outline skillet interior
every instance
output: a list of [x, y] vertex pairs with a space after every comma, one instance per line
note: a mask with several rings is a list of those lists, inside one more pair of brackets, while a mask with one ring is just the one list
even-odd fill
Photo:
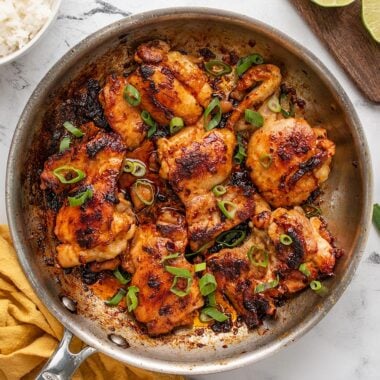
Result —
[[[51, 311], [75, 334], [91, 345], [116, 358], [134, 365], [160, 371], [179, 373], [203, 373], [231, 369], [263, 357], [304, 333], [329, 310], [348, 284], [360, 258], [368, 227], [371, 184], [371, 171], [367, 148], [358, 120], [340, 87], [330, 76], [321, 73], [326, 69], [313, 57], [309, 57], [294, 43], [285, 39], [279, 33], [251, 20], [211, 10], [182, 10], [144, 14], [117, 22], [93, 35], [69, 52], [48, 74], [38, 87], [28, 103], [20, 120], [13, 142], [8, 164], [7, 183], [7, 207], [9, 222], [22, 265], [38, 294]], [[54, 137], [54, 123], [45, 118], [68, 92], [84, 83], [90, 77], [102, 80], [112, 72], [122, 73], [130, 54], [140, 42], [159, 37], [168, 41], [173, 48], [182, 48], [192, 53], [206, 46], [215, 51], [233, 48], [239, 56], [254, 52], [261, 53], [268, 62], [277, 64], [282, 68], [285, 82], [295, 87], [299, 96], [307, 101], [305, 118], [313, 125], [321, 125], [328, 130], [329, 137], [336, 143], [337, 149], [330, 178], [324, 188], [322, 208], [339, 247], [345, 250], [345, 255], [338, 261], [335, 277], [326, 282], [331, 291], [327, 298], [321, 299], [310, 291], [304, 291], [279, 309], [277, 319], [264, 324], [270, 329], [263, 334], [263, 328], [249, 333], [244, 327], [229, 333], [216, 335], [211, 331], [180, 330], [174, 335], [152, 339], [135, 331], [126, 315], [106, 307], [73, 275], [63, 276], [53, 267], [46, 265], [44, 254], [51, 254], [54, 241], [45, 220], [39, 181], [39, 174], [44, 161], [52, 153], [49, 148]], [[78, 314], [72, 314], [62, 307], [60, 300], [62, 293], [78, 301]], [[111, 343], [107, 337], [110, 332], [125, 336], [130, 346], [126, 350]], [[44, 122], [44, 132], [40, 131]]]

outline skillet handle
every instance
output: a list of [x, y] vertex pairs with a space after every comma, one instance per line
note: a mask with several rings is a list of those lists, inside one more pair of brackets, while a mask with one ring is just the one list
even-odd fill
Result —
[[36, 378], [36, 380], [66, 380], [70, 379], [75, 371], [85, 359], [97, 351], [95, 348], [88, 346], [76, 354], [70, 352], [69, 345], [73, 336], [69, 330], [65, 329], [63, 337], [58, 347]]

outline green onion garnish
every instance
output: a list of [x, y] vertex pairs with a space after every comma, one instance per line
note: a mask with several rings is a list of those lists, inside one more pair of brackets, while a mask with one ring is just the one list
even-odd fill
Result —
[[269, 100], [267, 104], [269, 109], [273, 112], [276, 113], [282, 112], [281, 111], [281, 105], [280, 105], [278, 97], [274, 94]]
[[213, 243], [212, 242], [208, 242], [201, 246], [197, 251], [185, 254], [185, 258], [186, 257], [188, 258], [199, 254], [202, 253], [213, 245]]
[[244, 160], [247, 155], [243, 143], [241, 134], [238, 134], [237, 137], [238, 145], [238, 149], [235, 155], [234, 156], [234, 160], [239, 164], [241, 164]]
[[203, 322], [206, 322], [210, 320], [206, 318], [204, 316], [210, 317], [211, 318], [219, 322], [223, 322], [229, 319], [229, 317], [214, 307], [207, 307], [201, 310], [200, 320]]
[[231, 73], [232, 71], [232, 67], [222, 61], [218, 60], [212, 60], [204, 64], [206, 71], [210, 74], [216, 76], [220, 76]]
[[[136, 195], [141, 202], [146, 205], [152, 205], [154, 201], [155, 197], [155, 193], [154, 188], [151, 182], [147, 180], [143, 179], [138, 179], [133, 185]], [[141, 192], [143, 188], [148, 189], [148, 190], [150, 194], [149, 198], [145, 198], [145, 197]]]
[[59, 150], [60, 153], [65, 151], [66, 150], [70, 148], [70, 145], [71, 141], [70, 137], [64, 137], [61, 141], [60, 143]]
[[262, 56], [258, 54], [253, 54], [239, 59], [237, 63], [236, 72], [239, 77], [243, 75], [252, 65], [258, 65], [264, 63], [264, 60]]
[[138, 106], [141, 102], [141, 96], [138, 90], [133, 86], [129, 84], [126, 86], [125, 87], [123, 93], [124, 98], [130, 105], [134, 106]]
[[216, 299], [216, 292], [214, 292], [210, 293], [207, 297], [207, 301], [208, 305], [212, 307], [216, 307], [217, 306]]
[[[293, 117], [295, 116], [294, 107], [294, 105], [289, 96], [289, 95], [282, 93], [279, 100], [281, 107], [281, 111], [282, 115], [286, 118]], [[287, 109], [284, 108], [286, 105]]]
[[268, 169], [272, 164], [272, 156], [269, 154], [264, 154], [259, 157], [259, 161], [261, 165], [262, 166], [266, 169]]
[[147, 133], [147, 137], [149, 138], [152, 137], [157, 130], [157, 124], [153, 119], [148, 111], [144, 110], [143, 110], [140, 115], [144, 123], [150, 127]]
[[263, 126], [264, 120], [263, 116], [258, 112], [256, 112], [250, 109], [245, 109], [245, 114], [244, 112], [245, 120], [245, 121], [249, 123], [255, 127], [259, 128]]
[[[247, 255], [251, 264], [255, 266], [260, 267], [266, 268], [268, 266], [269, 260], [269, 256], [267, 251], [259, 248], [260, 247], [254, 246], [253, 246], [248, 250]], [[257, 261], [253, 258], [253, 254], [254, 254], [256, 250], [263, 253], [264, 257], [264, 260], [262, 261]]]
[[128, 289], [128, 291], [126, 297], [126, 302], [128, 309], [129, 313], [130, 312], [136, 309], [138, 305], [138, 301], [137, 294], [139, 292], [139, 288], [136, 286], [130, 286]]
[[[215, 96], [207, 107], [204, 113], [204, 117], [205, 129], [208, 131], [213, 129], [220, 123], [222, 114], [219, 98], [216, 97]], [[214, 115], [210, 121], [208, 123], [208, 118], [210, 114], [215, 110], [213, 109], [217, 109]]]
[[169, 126], [170, 132], [170, 134], [174, 134], [181, 130], [184, 126], [184, 122], [182, 118], [178, 117], [173, 117], [170, 122]]
[[319, 281], [315, 280], [310, 282], [310, 288], [316, 293], [320, 296], [324, 296], [326, 295], [328, 291], [327, 287], [326, 287]]
[[[59, 179], [61, 183], [66, 184], [71, 184], [76, 183], [80, 181], [86, 177], [84, 176], [86, 176], [84, 172], [71, 166], [66, 165], [56, 168], [53, 172], [53, 174]], [[76, 176], [69, 179], [66, 178], [66, 174], [67, 175], [71, 173], [72, 175], [73, 171], [76, 175]]]
[[313, 217], [321, 215], [321, 209], [316, 206], [309, 204], [304, 204], [302, 207], [305, 213], [306, 217], [310, 218]]
[[377, 229], [380, 231], [380, 205], [378, 204], [374, 204], [373, 209], [373, 221]]
[[73, 207], [83, 205], [87, 200], [92, 198], [93, 196], [93, 192], [91, 189], [87, 189], [83, 192], [79, 193], [76, 195], [72, 197], [68, 196], [69, 205]]
[[246, 236], [246, 232], [243, 230], [231, 230], [222, 233], [216, 238], [216, 242], [226, 247], [230, 248], [234, 247], [238, 245], [244, 240]]
[[199, 285], [201, 293], [204, 296], [206, 296], [212, 293], [216, 290], [217, 286], [217, 284], [215, 278], [212, 274], [208, 273], [206, 273], [199, 281]]
[[[171, 292], [179, 297], [183, 297], [189, 294], [191, 289], [192, 282], [192, 278], [191, 277], [187, 277], [175, 276], [171, 287], [170, 290]], [[187, 282], [186, 289], [184, 290], [177, 288], [176, 285], [179, 278], [184, 278]]]
[[191, 274], [189, 270], [185, 268], [181, 268], [172, 266], [165, 266], [165, 270], [171, 274], [175, 276], [181, 277], [184, 278], [191, 278]]
[[206, 262], [201, 262], [203, 263], [199, 263], [195, 264], [194, 269], [195, 272], [200, 272], [205, 270], [206, 268]]
[[65, 129], [76, 137], [80, 137], [84, 136], [84, 133], [79, 129], [74, 126], [71, 122], [67, 121], [63, 123], [63, 125]]
[[228, 201], [218, 201], [217, 204], [219, 208], [223, 214], [227, 219], [233, 219], [237, 211], [237, 206], [235, 203]]
[[136, 177], [143, 177], [146, 173], [146, 167], [144, 163], [142, 161], [134, 159], [125, 159], [124, 164], [124, 169], [123, 167], [124, 172], [130, 173], [131, 174]]
[[277, 274], [277, 278], [266, 283], [262, 283], [257, 285], [255, 288], [254, 294], [255, 293], [260, 293], [273, 288], [277, 287], [279, 283], [279, 277]]
[[310, 270], [309, 270], [307, 265], [306, 263], [302, 263], [299, 267], [299, 271], [305, 275], [307, 277], [309, 277], [311, 274]]
[[110, 299], [104, 302], [108, 306], [117, 306], [125, 295], [126, 293], [125, 289], [121, 288], [120, 288], [116, 294]]
[[293, 240], [289, 235], [285, 234], [280, 234], [279, 241], [280, 239], [281, 244], [285, 245], [287, 246], [292, 244], [293, 242]]
[[212, 192], [213, 192], [215, 196], [220, 196], [226, 193], [227, 191], [226, 187], [222, 185], [217, 185], [212, 188]]
[[130, 282], [131, 278], [129, 274], [126, 275], [128, 276], [124, 276], [120, 271], [119, 268], [118, 268], [113, 271], [113, 273], [114, 277], [123, 285], [128, 284], [126, 283]]
[[170, 254], [166, 256], [165, 256], [161, 259], [161, 263], [164, 263], [165, 261], [178, 258], [180, 254], [179, 252], [171, 254]]

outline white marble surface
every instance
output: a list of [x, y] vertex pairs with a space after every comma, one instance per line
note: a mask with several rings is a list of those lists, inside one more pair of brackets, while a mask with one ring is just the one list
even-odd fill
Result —
[[[337, 78], [351, 99], [358, 113], [365, 130], [372, 154], [375, 177], [375, 201], [380, 202], [380, 177], [375, 175], [380, 171], [380, 129], [379, 125], [380, 107], [372, 104], [362, 97], [345, 74], [291, 6], [286, 0], [211, 0], [207, 1], [193, 0], [189, 1], [163, 0], [130, 1], [120, 0], [64, 0], [57, 20], [46, 37], [29, 54], [10, 64], [0, 67], [0, 223], [7, 223], [4, 202], [4, 191], [6, 160], [14, 129], [24, 106], [35, 87], [48, 70], [62, 55], [83, 38], [100, 28], [130, 13], [136, 13], [148, 10], [173, 6], [206, 6], [234, 11], [259, 19], [279, 29], [306, 46], [324, 61], [327, 66]], [[282, 379], [303, 380], [331, 379], [338, 380], [365, 379], [380, 379], [380, 259], [379, 234], [372, 228], [365, 253], [356, 275], [346, 292], [325, 319], [303, 338], [279, 353], [258, 363], [242, 369], [223, 374], [193, 377], [193, 379], [213, 379], [224, 380], [232, 378], [241, 379], [274, 380]]]

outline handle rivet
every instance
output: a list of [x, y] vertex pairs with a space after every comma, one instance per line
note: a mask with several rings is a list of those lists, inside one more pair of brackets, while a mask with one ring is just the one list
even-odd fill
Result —
[[130, 347], [130, 346], [126, 339], [123, 337], [119, 335], [115, 334], [109, 334], [108, 337], [109, 340], [118, 346], [123, 348], [127, 348]]
[[66, 296], [62, 296], [61, 299], [62, 304], [64, 305], [66, 309], [68, 309], [71, 313], [75, 313], [77, 310], [77, 305], [75, 301], [74, 301], [70, 298]]

